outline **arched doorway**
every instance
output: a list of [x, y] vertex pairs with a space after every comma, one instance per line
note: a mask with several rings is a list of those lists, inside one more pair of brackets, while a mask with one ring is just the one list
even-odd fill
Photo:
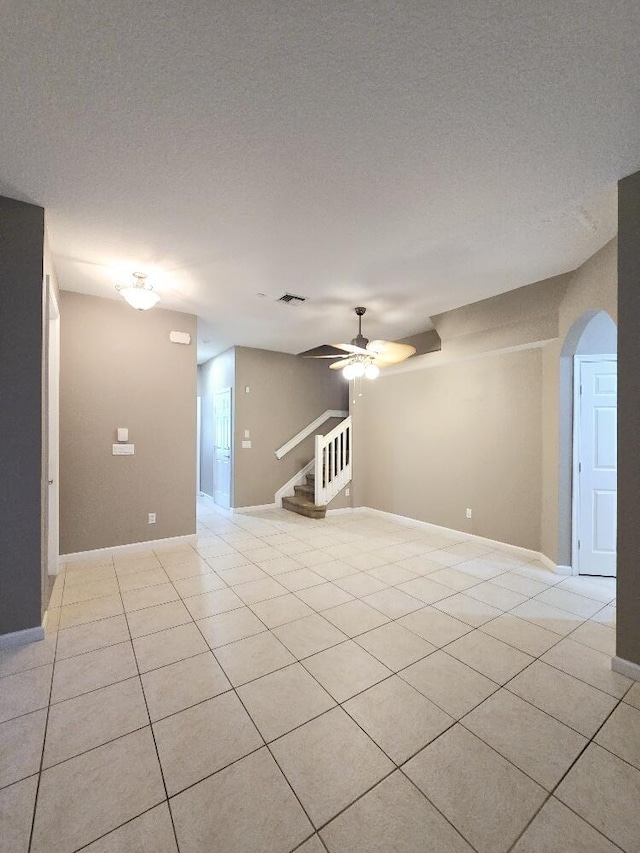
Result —
[[588, 311], [576, 320], [566, 336], [560, 355], [560, 391], [559, 550], [572, 574], [615, 576], [617, 467], [616, 438], [617, 404], [617, 327], [605, 311]]

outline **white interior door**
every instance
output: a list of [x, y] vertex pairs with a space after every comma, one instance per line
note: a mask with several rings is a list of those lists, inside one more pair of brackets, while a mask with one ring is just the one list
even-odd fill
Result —
[[577, 526], [576, 537], [578, 569], [579, 574], [610, 576], [616, 575], [617, 467], [617, 360], [613, 357], [595, 357], [588, 359], [577, 357], [575, 367], [580, 377], [577, 427], [578, 452]]
[[230, 508], [232, 451], [232, 428], [231, 387], [215, 393], [213, 401], [214, 433], [214, 500], [216, 504], [225, 508]]
[[48, 372], [47, 381], [48, 419], [48, 471], [47, 566], [48, 574], [57, 574], [59, 559], [59, 394], [60, 372], [60, 319], [59, 308], [53, 290], [47, 286], [48, 306]]
[[196, 428], [197, 432], [196, 437], [196, 492], [199, 496], [201, 494], [201, 397], [197, 395], [196, 406]]

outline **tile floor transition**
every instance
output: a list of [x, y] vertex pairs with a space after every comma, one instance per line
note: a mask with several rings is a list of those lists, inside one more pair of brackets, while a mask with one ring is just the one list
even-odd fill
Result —
[[287, 853], [390, 853], [600, 853], [640, 850], [640, 685], [610, 671], [615, 622], [614, 581], [595, 578], [563, 578], [505, 548], [497, 551], [453, 534], [364, 513], [337, 514], [316, 522], [278, 510], [228, 517], [201, 500], [197, 544], [67, 564], [54, 585], [45, 642], [0, 652], [0, 853], [65, 853], [82, 849], [90, 853]]

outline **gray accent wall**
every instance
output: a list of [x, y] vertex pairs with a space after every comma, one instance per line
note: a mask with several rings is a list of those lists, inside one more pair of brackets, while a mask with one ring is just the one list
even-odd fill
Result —
[[[195, 533], [196, 473], [196, 319], [193, 315], [156, 308], [143, 312], [132, 309], [124, 300], [108, 299], [61, 291], [60, 474], [60, 550], [62, 554], [116, 546]], [[117, 440], [117, 427], [129, 428], [129, 441], [135, 445], [135, 456], [112, 456], [112, 446]], [[170, 331], [190, 332], [193, 341], [187, 346], [169, 342]], [[157, 523], [148, 524], [149, 512], [156, 512]]]
[[618, 335], [619, 414], [618, 427], [618, 576], [617, 599], [617, 656], [640, 666], [640, 523], [638, 505], [640, 493], [640, 345], [639, 341], [640, 319], [640, 171], [619, 182], [619, 231], [618, 280], [620, 317]]
[[43, 274], [44, 210], [40, 207], [4, 197], [0, 197], [0, 401], [0, 635], [41, 625], [42, 539], [42, 434]]

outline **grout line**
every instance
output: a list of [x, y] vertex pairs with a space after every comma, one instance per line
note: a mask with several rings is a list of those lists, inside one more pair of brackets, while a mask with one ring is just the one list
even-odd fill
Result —
[[[552, 789], [548, 791], [548, 795], [524, 828], [509, 850], [512, 850], [515, 845], [526, 831], [543, 807], [555, 794], [562, 783], [567, 777], [590, 746], [594, 743], [594, 739], [604, 726], [617, 708], [622, 700], [618, 700], [615, 706], [607, 715], [590, 738], [586, 742]], [[597, 829], [589, 821], [573, 809], [570, 810], [591, 827]], [[564, 805], [567, 805], [560, 798], [556, 798]], [[606, 838], [610, 839], [598, 830], [597, 831]]]
[[[52, 693], [56, 667], [56, 657], [58, 641], [58, 629], [55, 633], [54, 653], [49, 690], [49, 699], [46, 710], [45, 725], [43, 735], [42, 747], [37, 775], [36, 791], [33, 803], [33, 808], [27, 850], [30, 852], [32, 848], [36, 817], [40, 792], [40, 788], [43, 770], [44, 757], [47, 740], [49, 719]], [[62, 595], [64, 595], [64, 588], [66, 584], [66, 572], [63, 581]]]
[[[211, 653], [229, 682], [232, 686], [232, 690], [241, 706], [244, 710], [262, 741], [263, 745], [267, 748], [272, 759], [275, 763], [300, 806], [313, 829], [314, 824], [311, 818], [287, 777], [282, 770], [262, 733], [257, 725], [238, 692], [229, 675], [212, 650]], [[195, 621], [194, 622], [205, 642], [208, 645], [206, 638]], [[246, 754], [237, 760], [239, 761], [246, 757]], [[204, 780], [198, 780], [197, 784]], [[170, 810], [172, 806], [169, 804]]]
[[[118, 586], [128, 632], [129, 632], [129, 641], [138, 673], [139, 684], [146, 710], [149, 724], [150, 733], [153, 740], [156, 756], [167, 803], [169, 799], [165, 776], [161, 761], [149, 710], [148, 703], [142, 679], [134, 642], [132, 637], [126, 610], [124, 608], [124, 600], [120, 586], [120, 581], [118, 577]], [[169, 812], [170, 817], [177, 849], [179, 853], [179, 844], [175, 825], [170, 807]]]
[[[383, 614], [388, 621], [382, 624], [384, 625], [380, 626], [377, 626], [376, 628], [368, 629], [368, 630], [355, 635], [352, 637], [347, 636], [345, 639], [336, 644], [333, 645], [335, 646], [331, 646], [328, 648], [334, 648], [338, 645], [341, 645], [345, 643], [350, 641], [354, 642], [361, 648], [362, 648], [358, 642], [357, 644], [357, 638], [372, 631], [377, 629], [377, 627], [382, 627], [403, 618], [407, 614], [402, 614], [402, 615], [394, 618], [390, 618], [385, 615], [387, 614]], [[267, 673], [263, 675], [259, 676], [255, 679], [251, 679], [248, 683], [247, 681], [246, 684], [251, 683], [254, 681], [258, 680], [274, 673], [280, 671], [285, 668], [290, 666], [294, 666], [295, 664], [299, 664], [303, 666], [305, 670], [305, 672], [309, 672], [305, 666], [304, 665], [303, 661], [310, 657], [314, 656], [312, 655], [308, 655], [307, 658], [297, 658], [297, 656], [293, 656], [297, 659], [287, 664], [283, 667], [281, 667], [277, 670], [275, 670], [271, 673]], [[343, 703], [337, 703], [337, 704], [333, 706], [333, 708], [323, 712], [312, 719], [316, 719], [324, 714], [329, 712], [329, 710], [335, 710], [335, 708], [339, 707], [343, 709], [347, 714], [348, 712], [343, 707], [344, 702], [348, 702], [348, 701], [361, 693], [365, 692], [375, 685], [369, 685], [368, 687], [353, 696], [348, 697]], [[194, 619], [191, 613], [189, 611], [189, 615], [193, 623], [194, 623], [205, 640], [207, 647], [210, 651], [210, 652], [221, 667], [221, 668], [224, 673], [224, 669], [220, 664], [215, 654], [215, 650], [211, 649], [211, 648], [206, 640], [202, 634], [198, 625], [198, 620]], [[266, 631], [270, 633], [273, 633], [273, 629], [268, 628], [268, 627], [258, 615], [253, 611], [252, 606], [254, 605], [247, 605], [247, 604], [243, 602], [241, 606], [242, 607], [246, 608], [257, 617], [264, 626]], [[391, 670], [388, 676], [375, 684], [379, 684], [386, 680], [391, 679], [394, 675], [398, 675], [400, 678], [400, 672], [419, 661], [413, 661], [412, 663], [402, 669], [397, 671]], [[429, 743], [433, 743], [434, 741], [435, 740], [451, 728], [460, 722], [463, 718], [460, 718], [460, 720], [454, 720], [450, 726], [442, 732], [435, 738], [430, 741]], [[282, 595], [291, 594], [295, 596], [298, 600], [303, 601], [296, 593], [303, 591], [301, 590], [285, 590], [282, 594]], [[322, 616], [323, 611], [318, 611], [313, 608], [310, 609], [312, 610], [314, 615], [317, 615], [324, 619], [326, 622], [334, 627], [338, 627], [337, 626], [333, 626], [333, 623], [329, 622], [329, 620]], [[382, 749], [380, 747], [372, 737], [360, 726], [359, 725], [355, 719], [354, 721], [358, 726], [372, 742], [373, 743], [380, 749]], [[315, 837], [317, 835], [318, 838], [323, 846], [325, 846], [324, 843], [321, 838], [318, 831], [316, 831], [316, 832], [303, 842], [301, 843], [303, 844], [311, 838]], [[269, 746], [260, 732], [256, 725], [256, 729], [258, 732], [265, 745], [274, 759], [275, 762], [275, 758], [271, 752]], [[473, 585], [476, 586], [482, 583], [490, 582], [494, 578], [484, 579], [481, 578], [476, 581], [478, 582], [477, 583]], [[481, 626], [476, 627], [472, 626], [469, 626], [468, 623], [465, 623], [469, 629], [467, 633], [467, 635], [473, 631], [478, 630]], [[369, 788], [368, 791], [365, 792], [359, 797], [347, 806], [346, 805], [345, 809], [350, 807], [355, 802], [371, 790], [373, 788]], [[497, 689], [490, 695], [495, 695], [495, 691], [496, 692], [502, 688], [500, 687], [506, 687], [506, 685], [513, 679], [508, 679], [510, 680], [503, 685], [497, 685]], [[400, 769], [400, 772], [402, 772], [401, 766], [399, 765], [394, 761], [392, 763], [394, 764], [394, 768], [391, 772], [391, 773], [395, 772], [396, 769]], [[446, 598], [459, 594], [461, 591], [464, 595], [465, 590], [460, 591], [456, 590], [453, 590], [450, 596], [446, 596]], [[424, 608], [427, 607], [434, 606], [422, 601], [420, 608], [416, 608], [419, 610]], [[301, 564], [300, 567], [302, 569], [307, 569], [312, 572], [314, 571], [314, 567], [312, 566], [305, 566]], [[397, 560], [393, 561], [390, 561], [390, 564], [394, 562], [399, 562], [403, 560], [408, 559], [408, 557], [404, 556], [405, 557], [400, 556]], [[249, 717], [252, 721], [253, 723], [253, 720], [251, 716], [242, 702], [242, 701], [238, 695], [238, 697], [238, 698]], [[506, 569], [502, 574], [504, 575], [512, 573], [514, 571], [514, 567], [510, 569]], [[556, 645], [564, 639], [567, 637], [565, 636], [560, 635], [559, 634], [557, 642], [553, 645]], [[539, 660], [541, 656], [530, 656], [534, 659], [526, 666], [530, 666], [535, 660]], [[322, 583], [335, 583], [335, 581], [330, 580], [323, 578], [321, 578]], [[449, 645], [452, 643], [448, 643], [443, 646], [436, 646], [436, 650], [444, 650], [447, 645]], [[322, 688], [326, 693], [326, 688], [317, 681], [314, 677], [312, 673], [309, 673], [311, 676]], [[308, 720], [303, 723], [291, 730], [291, 731], [295, 731], [296, 729], [301, 727], [306, 724], [306, 723], [311, 721], [312, 720]], [[365, 570], [361, 570], [354, 567], [354, 571], [353, 574], [356, 575], [364, 571]], [[270, 743], [274, 742], [274, 741], [286, 736], [292, 732], [288, 732], [271, 741]], [[443, 566], [440, 568], [454, 568], [454, 569], [458, 568], [461, 564], [456, 564], [456, 565], [448, 567], [447, 566]], [[293, 790], [285, 774], [283, 773], [288, 784], [291, 789], [298, 800], [299, 802], [299, 799]], [[230, 641], [231, 643], [236, 642], [240, 642], [244, 639], [248, 639], [248, 637], [243, 637], [245, 638], [238, 638], [238, 640]], [[161, 667], [156, 668], [157, 669], [164, 668], [164, 666], [169, 666], [173, 664], [173, 663], [177, 663], [179, 661], [173, 661], [169, 664], [167, 664]], [[413, 556], [422, 556], [428, 559], [428, 555], [426, 554], [417, 554], [415, 555], [410, 555]], [[503, 611], [495, 618], [498, 618], [506, 613], [510, 612], [508, 611]], [[295, 560], [295, 555], [291, 555], [285, 554], [284, 556], [288, 557]], [[468, 558], [471, 560], [482, 559], [482, 555], [479, 557], [474, 557]], [[428, 744], [419, 749], [414, 755], [416, 755], [424, 749]], [[597, 613], [609, 605], [605, 603], [604, 602], [601, 609], [597, 611]], [[514, 678], [527, 668], [528, 667], [524, 667], [519, 673], [515, 673], [517, 674], [511, 677]], [[613, 710], [618, 707], [618, 706], [622, 700], [618, 699], [616, 705], [615, 705]], [[419, 637], [426, 642], [429, 642], [419, 635], [414, 632], [410, 632], [412, 633]], [[419, 660], [423, 660], [424, 658], [429, 656], [433, 652], [428, 652], [424, 657], [419, 659]], [[233, 684], [231, 688], [237, 695], [237, 689]], [[185, 709], [181, 709], [181, 711], [175, 712], [173, 713], [175, 714], [168, 715], [166, 716], [172, 716], [176, 714], [181, 713], [182, 710], [187, 710]], [[228, 612], [226, 613], [231, 613], [232, 611], [236, 609], [240, 609], [240, 607], [236, 608], [234, 608], [230, 611], [223, 611], [223, 613]], [[153, 735], [153, 724], [151, 724], [150, 715], [149, 717], [150, 725]], [[128, 626], [128, 620], [126, 611], [125, 611], [124, 615]], [[413, 756], [409, 757], [411, 758], [406, 759], [402, 764], [406, 764]], [[246, 564], [249, 565], [256, 565], [251, 560]], [[390, 589], [394, 589], [397, 587], [390, 585], [386, 588]], [[292, 620], [291, 622], [287, 623], [282, 623], [285, 624], [291, 624], [295, 622], [300, 620]], [[362, 600], [362, 598], [356, 596], [353, 600]], [[382, 780], [380, 780], [374, 784], [376, 785], [372, 786], [372, 787], [376, 787]], [[159, 633], [159, 632], [152, 632], [152, 634], [144, 635], [142, 636], [151, 636], [155, 633]], [[167, 795], [167, 800], [169, 800], [168, 794], [166, 788], [166, 784], [165, 786], [165, 792]], [[401, 542], [394, 544], [401, 545], [402, 541], [412, 541], [410, 540], [401, 540]], [[216, 570], [214, 570], [211, 566], [211, 570], [214, 571], [220, 578], [220, 576]], [[168, 581], [175, 585], [173, 580], [170, 577]], [[184, 601], [181, 595], [179, 599], [181, 601], [180, 602], [184, 604]], [[130, 633], [130, 640], [133, 647], [133, 639]], [[328, 649], [324, 649], [319, 652], [313, 653], [315, 654], [319, 654], [323, 652], [321, 651], [325, 651]], [[139, 666], [138, 668], [138, 676], [141, 681], [141, 674], [140, 676]], [[589, 621], [594, 617], [589, 617], [590, 618], [582, 621], [584, 622]], [[277, 577], [279, 576], [275, 575], [277, 576], [269, 576], [276, 580], [277, 583]], [[213, 774], [209, 774], [211, 775], [215, 775], [215, 773], [216, 773], [225, 768], [220, 768], [220, 770], [218, 770]], [[535, 596], [527, 596], [527, 599], [535, 598]], [[564, 673], [570, 677], [576, 677], [568, 673]], [[542, 713], [548, 713], [540, 709], [535, 709], [538, 710]], [[245, 755], [238, 759], [236, 761], [243, 760], [241, 759], [247, 756]], [[423, 575], [419, 575], [416, 577], [428, 577], [428, 574], [427, 576]], [[330, 819], [333, 820], [339, 815], [335, 815]], [[340, 558], [337, 558], [333, 557], [332, 560], [340, 560]], [[164, 631], [165, 630], [172, 630], [170, 629], [160, 629], [160, 632]], [[589, 684], [588, 686], [592, 687], [592, 689], [598, 689]], [[388, 546], [382, 546], [385, 547], [394, 547], [393, 543], [392, 545]], [[236, 525], [242, 529], [245, 529], [241, 526], [243, 525]], [[486, 678], [487, 676], [483, 673], [479, 673], [482, 675]], [[424, 697], [429, 701], [433, 701], [428, 698], [430, 697]], [[234, 524], [234, 522], [230, 520], [229, 524]], [[197, 780], [199, 781], [193, 784], [198, 784], [199, 782], [204, 780]], [[314, 525], [315, 528], [316, 526], [319, 530], [319, 525]], [[368, 654], [372, 654], [365, 649], [364, 649]], [[254, 604], [258, 604], [262, 602], [254, 602]], [[349, 714], [349, 718], [353, 720], [353, 718]], [[265, 571], [260, 567], [259, 566], [257, 567], [261, 569], [261, 571]], [[162, 774], [163, 781], [164, 783], [164, 774]], [[498, 642], [504, 642], [506, 641], [498, 640]], [[521, 648], [516, 650], [522, 652]], [[386, 666], [381, 660], [380, 663]], [[464, 661], [460, 662], [464, 664], [467, 665]], [[257, 534], [257, 538], [260, 538], [259, 534]], [[406, 630], [411, 630], [405, 626]], [[375, 654], [371, 656], [375, 659]], [[160, 764], [161, 772], [162, 770], [162, 765]], [[224, 615], [222, 614], [212, 614], [215, 615]], [[383, 749], [382, 751], [386, 756], [386, 754]], [[501, 575], [497, 575], [493, 577], [498, 577]], [[541, 654], [545, 654], [548, 649], [547, 650]], [[204, 652], [200, 652], [199, 654], [204, 654]], [[147, 707], [147, 713], [149, 713], [148, 710], [148, 704]], [[303, 809], [305, 812], [306, 815], [306, 811], [303, 806]], [[276, 634], [273, 635], [278, 639]], [[225, 643], [227, 644], [222, 644], [225, 645], [229, 645], [229, 643]], [[510, 644], [508, 643], [504, 643], [509, 646]], [[238, 687], [243, 686], [245, 685], [238, 685]], [[267, 571], [264, 575], [268, 575]], [[119, 577], [118, 579], [118, 587], [119, 585]], [[429, 643], [429, 645], [433, 645], [435, 644]], [[223, 691], [223, 693], [229, 692], [227, 691]], [[588, 745], [591, 741], [590, 740], [587, 744], [588, 747]], [[348, 544], [350, 543], [345, 542], [344, 544]], [[463, 563], [467, 561], [466, 560], [461, 562]], [[526, 563], [521, 564], [526, 566]], [[228, 588], [233, 589], [233, 586]], [[505, 760], [509, 761], [510, 760], [505, 758]], [[327, 824], [326, 823], [322, 826], [326, 826]], [[345, 527], [348, 525], [341, 525]], [[278, 534], [280, 532], [279, 528], [278, 530]], [[308, 549], [312, 551], [313, 548]], [[184, 580], [181, 578], [177, 580]], [[143, 696], [144, 694], [144, 690], [142, 687], [143, 691]], [[223, 694], [216, 694], [218, 696]], [[146, 695], [145, 697], [145, 704], [146, 702]], [[157, 751], [157, 744], [156, 746], [156, 753]], [[427, 800], [426, 795], [423, 794]], [[194, 548], [194, 552], [197, 553], [197, 550], [196, 552]], [[220, 579], [224, 582], [223, 578]], [[92, 624], [90, 623], [83, 623], [86, 624]], [[80, 627], [78, 626], [71, 626], [74, 627]], [[179, 626], [172, 626], [175, 627], [181, 627]], [[258, 636], [256, 635], [249, 635], [252, 636]], [[437, 569], [433, 571], [438, 571], [438, 569]], [[458, 569], [462, 571], [464, 570], [462, 569]], [[238, 587], [238, 584], [234, 585]], [[222, 646], [220, 647], [216, 647], [219, 648], [224, 647]], [[135, 648], [134, 650], [134, 656], [135, 654]], [[137, 663], [137, 657], [136, 659], [136, 665]], [[420, 693], [420, 690], [416, 692]], [[154, 744], [155, 742], [155, 736], [154, 738]], [[263, 747], [259, 747], [260, 750]], [[246, 755], [251, 754], [252, 753], [248, 753]], [[159, 760], [159, 754], [158, 756], [158, 762]], [[327, 821], [328, 824], [331, 821]], [[313, 824], [311, 821], [311, 825], [313, 826]], [[556, 583], [561, 582], [560, 580]], [[202, 617], [205, 618], [210, 618], [208, 617]], [[190, 657], [195, 657], [193, 656], [187, 656]], [[214, 697], [208, 697], [211, 698], [216, 698]], [[617, 698], [618, 697], [611, 697], [613, 698]], [[208, 700], [202, 700], [205, 701], [210, 701]], [[518, 769], [522, 772], [519, 767]], [[197, 576], [199, 575], [195, 575], [193, 577]], [[440, 609], [436, 607], [435, 609]], [[456, 640], [452, 641], [450, 642], [456, 642], [454, 641]], [[54, 667], [55, 665], [55, 660], [54, 662]], [[602, 725], [604, 725], [605, 720]], [[175, 826], [174, 828], [174, 833], [175, 831]], [[354, 544], [353, 541], [351, 544]], [[219, 570], [222, 571], [226, 571], [224, 570]], [[100, 620], [95, 620], [98, 621], [102, 621]], [[190, 624], [188, 623], [183, 623], [186, 624]], [[64, 630], [68, 630], [66, 629], [61, 629]], [[516, 647], [511, 647], [514, 648], [518, 648]], [[95, 688], [98, 689], [102, 689], [100, 688]], [[199, 703], [194, 703], [197, 704], [201, 704]], [[195, 707], [193, 706], [188, 706], [191, 707]], [[275, 533], [272, 535], [276, 535]], [[279, 597], [281, 596], [277, 596], [275, 597]], [[79, 603], [83, 603], [85, 602], [81, 602]], [[149, 606], [153, 606], [155, 605], [151, 605]], [[146, 609], [148, 608], [144, 608], [142, 609]], [[104, 618], [108, 618], [110, 617], [106, 617]], [[307, 617], [303, 617], [301, 618], [305, 618]], [[451, 618], [455, 618], [457, 617], [453, 617]], [[490, 620], [488, 621], [492, 621], [494, 620]], [[116, 644], [112, 644], [110, 645], [114, 645]], [[57, 656], [56, 654], [56, 658], [57, 660]], [[576, 680], [580, 680], [582, 679], [578, 679]], [[93, 691], [89, 691], [87, 692], [91, 692]], [[434, 705], [437, 703], [433, 703]], [[552, 717], [552, 719], [556, 719], [554, 718]], [[231, 763], [235, 763], [237, 762], [233, 762]], [[392, 774], [388, 774], [386, 775], [390, 775]], [[383, 778], [387, 778], [386, 776]], [[206, 777], [204, 778], [208, 778], [210, 777]], [[293, 534], [289, 534], [292, 535], [293, 537]], [[305, 603], [306, 605], [306, 602], [302, 602]], [[470, 668], [474, 669], [473, 667]], [[477, 735], [473, 735], [476, 736], [477, 738]], [[493, 750], [493, 747], [489, 747], [492, 748]], [[512, 765], [512, 762], [508, 762], [511, 763]], [[340, 814], [341, 812], [337, 813]], [[296, 538], [295, 535], [294, 538]], [[155, 669], [154, 670], [151, 671], [155, 671]], [[594, 735], [595, 738], [595, 735], [597, 732]], [[443, 546], [446, 547], [448, 546]], [[244, 554], [243, 557], [244, 559]], [[164, 565], [163, 568], [164, 570]], [[472, 576], [475, 577], [477, 576]], [[553, 586], [556, 584], [552, 585]], [[269, 600], [271, 599], [266, 599]], [[439, 611], [442, 612], [444, 611]], [[576, 614], [571, 614], [574, 615]], [[278, 627], [280, 626], [275, 626]], [[258, 632], [261, 633], [263, 632]], [[496, 639], [498, 638], [493, 638]], [[57, 644], [57, 639], [56, 642]], [[589, 648], [591, 647], [586, 647]], [[417, 688], [412, 688], [415, 689]], [[422, 695], [424, 694], [419, 694]], [[610, 694], [605, 694], [608, 695]], [[65, 701], [67, 700], [62, 700]], [[482, 700], [485, 701], [487, 700]], [[525, 701], [527, 700], [522, 700]], [[481, 704], [483, 703], [478, 703]], [[478, 707], [480, 706], [475, 706]], [[440, 709], [443, 710], [445, 709]], [[465, 716], [467, 715], [462, 715]], [[550, 716], [552, 715], [547, 715]], [[255, 722], [254, 725], [255, 727]], [[599, 728], [598, 731], [600, 730]], [[586, 750], [586, 745], [585, 748]], [[581, 752], [580, 755], [582, 754]], [[277, 760], [276, 763], [277, 765]], [[226, 765], [229, 766], [231, 765]], [[535, 783], [538, 784], [540, 783]], [[112, 831], [114, 830], [109, 830]]]
[[80, 847], [75, 849], [73, 853], [80, 853], [80, 851], [85, 850], [93, 844], [105, 838], [111, 834], [132, 823], [140, 817], [164, 805], [168, 801], [162, 800], [122, 823], [83, 845]]

